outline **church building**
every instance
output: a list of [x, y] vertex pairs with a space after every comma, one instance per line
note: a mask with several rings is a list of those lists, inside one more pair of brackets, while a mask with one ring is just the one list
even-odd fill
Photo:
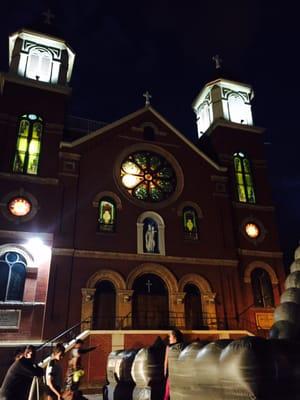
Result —
[[146, 93], [144, 107], [109, 124], [101, 124], [92, 131], [80, 135], [68, 125], [66, 111], [71, 91], [70, 84], [75, 56], [73, 49], [63, 40], [52, 35], [28, 29], [22, 29], [9, 36], [9, 71], [0, 73], [0, 340], [42, 340], [55, 335], [82, 321], [82, 329], [101, 330], [123, 330], [169, 329], [175, 326], [185, 330], [227, 330], [244, 329], [257, 335], [272, 326], [274, 306], [278, 304], [284, 281], [284, 271], [263, 143], [263, 129], [253, 123], [251, 104], [254, 94], [251, 85], [225, 78], [217, 60], [216, 77], [202, 88], [193, 103], [199, 139], [194, 144], [150, 104], [150, 94]]

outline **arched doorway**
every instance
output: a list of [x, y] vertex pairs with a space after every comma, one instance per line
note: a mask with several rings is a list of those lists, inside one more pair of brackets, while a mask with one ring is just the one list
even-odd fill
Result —
[[203, 328], [203, 318], [201, 298], [201, 294], [197, 286], [189, 283], [184, 286], [184, 291], [186, 294], [184, 299], [185, 317], [185, 325], [186, 329], [198, 329]]
[[96, 330], [111, 329], [115, 329], [116, 309], [116, 293], [114, 285], [110, 281], [106, 280], [102, 280], [96, 284], [95, 289], [96, 289], [94, 297], [93, 314], [93, 320], [92, 329]]
[[168, 328], [169, 324], [168, 291], [164, 281], [156, 275], [148, 273], [141, 276], [136, 279], [133, 284], [133, 291], [134, 289], [133, 297], [132, 312], [133, 328], [138, 329], [159, 329]]

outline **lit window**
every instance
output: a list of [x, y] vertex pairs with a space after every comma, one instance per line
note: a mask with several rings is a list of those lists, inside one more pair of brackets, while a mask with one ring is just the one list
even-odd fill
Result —
[[16, 151], [13, 168], [13, 171], [19, 173], [31, 174], [36, 175], [38, 172], [38, 168], [40, 153], [42, 131], [43, 127], [42, 123], [42, 119], [34, 114], [26, 114], [21, 117], [17, 142]]
[[116, 217], [116, 208], [114, 203], [112, 199], [108, 198], [104, 198], [100, 200], [99, 205], [99, 230], [103, 232], [111, 232], [115, 231]]
[[211, 123], [210, 110], [208, 102], [205, 102], [200, 105], [199, 109], [197, 122], [198, 128], [198, 132], [200, 133], [204, 133], [209, 127]]
[[236, 184], [238, 198], [239, 202], [256, 203], [254, 188], [249, 160], [245, 156], [244, 154], [239, 152], [233, 155], [235, 176]]
[[20, 217], [28, 215], [30, 212], [32, 207], [30, 202], [25, 198], [21, 197], [18, 197], [11, 200], [8, 205], [8, 208], [11, 214], [15, 216]]
[[24, 287], [26, 275], [26, 261], [24, 257], [20, 254], [16, 252], [7, 252], [0, 257], [0, 301], [22, 301], [23, 297]]
[[175, 191], [176, 185], [176, 176], [174, 171], [170, 164], [161, 156], [155, 153], [144, 151], [129, 155], [123, 162], [121, 166], [121, 180], [128, 193], [138, 200], [149, 202], [158, 202], [167, 199]]
[[229, 114], [231, 122], [242, 123], [247, 123], [248, 121], [247, 114], [247, 110], [243, 99], [239, 94], [235, 93], [231, 93], [228, 97]]
[[251, 276], [251, 282], [253, 291], [254, 303], [255, 307], [274, 307], [274, 300], [272, 284], [268, 273], [265, 269], [261, 268], [257, 268], [252, 271]]
[[33, 48], [30, 52], [28, 57], [28, 61], [26, 71], [26, 77], [37, 80], [45, 82], [50, 82], [51, 76], [52, 56], [46, 49], [42, 48]]
[[198, 239], [198, 225], [197, 221], [198, 219], [196, 211], [191, 207], [185, 207], [183, 211], [183, 224], [185, 236], [188, 239], [194, 239], [194, 240]]
[[245, 225], [245, 231], [248, 236], [253, 239], [257, 239], [260, 234], [260, 230], [257, 224], [250, 222]]

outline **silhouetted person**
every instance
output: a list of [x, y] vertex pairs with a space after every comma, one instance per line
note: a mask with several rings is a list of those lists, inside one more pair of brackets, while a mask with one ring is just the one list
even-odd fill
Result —
[[59, 342], [53, 349], [51, 356], [51, 359], [46, 369], [46, 388], [47, 400], [62, 400], [62, 394], [61, 392], [63, 384], [63, 377], [62, 368], [59, 361], [63, 358], [65, 351], [65, 347]]
[[22, 355], [22, 351], [19, 351], [15, 356], [15, 360], [8, 370], [2, 384], [0, 391], [0, 400], [27, 400], [29, 393], [33, 377], [35, 376], [39, 377], [43, 375], [43, 369], [39, 367], [34, 363], [35, 355], [35, 350], [34, 346], [27, 346]]

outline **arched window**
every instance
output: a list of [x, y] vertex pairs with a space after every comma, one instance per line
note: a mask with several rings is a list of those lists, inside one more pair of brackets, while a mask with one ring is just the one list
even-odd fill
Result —
[[228, 97], [228, 101], [229, 113], [230, 121], [238, 123], [248, 122], [247, 120], [246, 109], [245, 104], [243, 99], [239, 94], [235, 93], [231, 93]]
[[185, 207], [183, 210], [183, 226], [184, 230], [185, 238], [190, 239], [197, 240], [198, 238], [198, 217], [196, 211], [191, 207]]
[[113, 232], [115, 231], [116, 223], [116, 207], [114, 201], [110, 198], [102, 198], [99, 202], [99, 231], [106, 232]]
[[254, 305], [257, 307], [274, 307], [274, 300], [272, 284], [268, 273], [265, 269], [261, 268], [257, 268], [252, 271], [251, 276], [251, 281], [253, 293], [254, 301]]
[[50, 82], [52, 69], [52, 56], [50, 52], [46, 49], [38, 47], [39, 48], [35, 47], [30, 50], [30, 52], [28, 56], [28, 60], [26, 70], [26, 77], [37, 80], [45, 82]]
[[164, 236], [165, 232], [165, 226], [163, 220], [160, 215], [156, 213], [151, 211], [147, 211], [140, 215], [137, 222], [137, 249], [139, 254], [160, 254], [165, 255], [165, 240]]
[[18, 136], [14, 161], [13, 168], [13, 172], [20, 173], [37, 175], [38, 171], [41, 143], [41, 139], [43, 127], [41, 118], [34, 114], [25, 114], [20, 119]]
[[0, 301], [23, 301], [23, 296], [26, 274], [26, 261], [24, 257], [20, 254], [16, 252], [5, 252], [0, 258]]
[[242, 153], [240, 152], [233, 155], [235, 176], [238, 199], [241, 202], [256, 203], [255, 193], [250, 165], [248, 158]]

